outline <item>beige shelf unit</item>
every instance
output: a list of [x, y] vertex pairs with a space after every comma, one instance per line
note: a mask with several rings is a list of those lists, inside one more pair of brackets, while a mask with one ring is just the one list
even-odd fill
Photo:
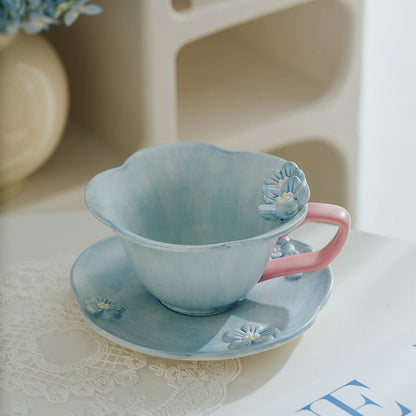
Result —
[[357, 169], [362, 16], [362, 0], [209, 0], [138, 0], [121, 3], [110, 0], [100, 0], [105, 13], [90, 19], [81, 19], [71, 28], [59, 28], [48, 35], [63, 58], [69, 74], [72, 97], [72, 116], [96, 136], [111, 143], [127, 155], [143, 147], [162, 143], [182, 141], [203, 141], [233, 150], [263, 151], [292, 158], [303, 167], [312, 185], [312, 199], [343, 204], [354, 212]]

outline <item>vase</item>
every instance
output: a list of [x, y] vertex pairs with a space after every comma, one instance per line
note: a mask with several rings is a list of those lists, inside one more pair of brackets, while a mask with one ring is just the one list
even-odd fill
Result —
[[69, 98], [67, 77], [61, 60], [47, 39], [40, 35], [27, 35], [20, 31], [11, 35], [0, 35], [0, 201], [9, 198], [19, 191], [27, 177], [42, 165], [54, 151], [61, 138], [68, 116]]

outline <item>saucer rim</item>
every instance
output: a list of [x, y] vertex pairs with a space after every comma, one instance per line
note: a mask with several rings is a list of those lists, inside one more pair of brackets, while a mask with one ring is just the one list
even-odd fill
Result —
[[[71, 269], [70, 276], [70, 284], [77, 303], [79, 312], [86, 323], [101, 336], [118, 345], [133, 351], [151, 356], [174, 360], [195, 361], [212, 361], [237, 358], [253, 355], [279, 347], [291, 341], [299, 336], [309, 329], [315, 322], [318, 316], [327, 303], [332, 293], [334, 282], [334, 277], [332, 269], [330, 265], [319, 271], [326, 271], [329, 275], [329, 284], [326, 292], [320, 303], [308, 321], [287, 335], [283, 338], [277, 338], [275, 342], [270, 342], [263, 344], [253, 345], [249, 348], [233, 349], [225, 348], [222, 350], [214, 352], [202, 352], [188, 353], [174, 352], [162, 349], [146, 347], [121, 338], [105, 330], [90, 319], [81, 303], [80, 296], [74, 282], [74, 272], [77, 266], [84, 256], [101, 244], [108, 240], [116, 240], [120, 241], [118, 235], [115, 235], [99, 240], [88, 247], [78, 256]], [[200, 319], [210, 319], [209, 315]], [[267, 284], [267, 282], [256, 283], [259, 284]], [[165, 307], [159, 302], [161, 308]], [[308, 245], [300, 241], [298, 242]], [[278, 279], [283, 279], [283, 276]], [[180, 314], [176, 312], [172, 311], [174, 313]]]

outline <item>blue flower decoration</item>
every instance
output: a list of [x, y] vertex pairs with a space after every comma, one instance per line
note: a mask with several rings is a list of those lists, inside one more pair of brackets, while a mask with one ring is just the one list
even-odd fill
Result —
[[243, 325], [240, 329], [231, 329], [225, 332], [222, 338], [223, 341], [229, 344], [228, 348], [232, 349], [251, 346], [261, 344], [266, 342], [276, 337], [278, 333], [278, 329], [273, 327], [268, 327], [262, 328], [256, 324], [247, 324], [249, 323]]
[[297, 250], [289, 237], [284, 237], [277, 241], [277, 242], [273, 250], [271, 257], [272, 259], [277, 258], [285, 257], [293, 255], [299, 254], [299, 251]]
[[[300, 252], [296, 248], [292, 241], [289, 237], [284, 237], [277, 241], [271, 255], [271, 259], [280, 258], [299, 254]], [[285, 276], [286, 280], [297, 280], [303, 276], [303, 273], [298, 273], [294, 274]]]
[[24, 31], [28, 34], [36, 34], [44, 30], [48, 30], [50, 25], [55, 24], [59, 24], [59, 21], [53, 17], [53, 12], [49, 4], [38, 1], [31, 0], [30, 3], [36, 4], [34, 5], [36, 6], [29, 11], [27, 20], [22, 22], [22, 27]]
[[16, 32], [20, 26], [21, 22], [26, 11], [26, 5], [25, 1], [21, 0], [0, 0], [0, 33], [7, 34], [12, 34]]
[[85, 308], [88, 312], [94, 316], [99, 316], [101, 315], [105, 318], [120, 318], [123, 311], [124, 311], [124, 307], [120, 305], [114, 303], [111, 299], [107, 298], [86, 297], [84, 300], [84, 304]]
[[[93, 4], [85, 4], [90, 0], [79, 0], [75, 2], [73, 1], [67, 1], [62, 4], [64, 5], [68, 5], [68, 10], [65, 14], [63, 19], [66, 26], [69, 26], [73, 24], [81, 14], [88, 15], [95, 15], [101, 13], [102, 9], [100, 6]], [[65, 10], [63, 6], [61, 4], [61, 8]]]
[[14, 33], [21, 27], [27, 34], [35, 34], [44, 30], [48, 30], [51, 25], [60, 23], [59, 19], [63, 17], [64, 24], [68, 26], [74, 23], [77, 18], [82, 14], [89, 15], [95, 15], [103, 11], [100, 6], [92, 4], [87, 4], [90, 0], [0, 0], [0, 34], [10, 34]]
[[284, 183], [288, 178], [293, 177], [298, 177], [301, 182], [305, 181], [305, 176], [303, 172], [294, 162], [288, 161], [283, 164], [280, 170], [276, 169], [273, 169], [268, 176], [265, 181], [265, 185], [272, 185], [276, 186], [281, 189]]
[[285, 162], [280, 170], [274, 169], [266, 179], [263, 188], [264, 198], [265, 204], [259, 205], [258, 210], [259, 215], [264, 219], [273, 221], [284, 220], [292, 217], [303, 208], [309, 199], [310, 195], [310, 191], [304, 174], [294, 162]]

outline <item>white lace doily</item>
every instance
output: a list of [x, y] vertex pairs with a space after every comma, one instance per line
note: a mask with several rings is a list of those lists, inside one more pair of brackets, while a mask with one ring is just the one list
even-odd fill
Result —
[[0, 415], [54, 415], [71, 416], [190, 415], [206, 414], [218, 407], [225, 400], [226, 386], [240, 374], [241, 366], [239, 359], [205, 362], [182, 362], [157, 358], [130, 351], [105, 339], [93, 331], [82, 319], [70, 287], [69, 278], [70, 269], [76, 257], [64, 256], [45, 262], [30, 262], [3, 269], [0, 274]]

